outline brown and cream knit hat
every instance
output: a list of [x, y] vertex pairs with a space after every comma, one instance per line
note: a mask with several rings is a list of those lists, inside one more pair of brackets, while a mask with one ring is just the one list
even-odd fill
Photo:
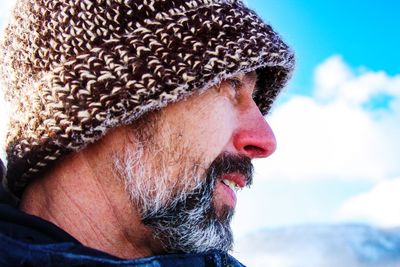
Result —
[[18, 0], [12, 18], [6, 29], [0, 52], [1, 74], [6, 101], [13, 107], [6, 141], [7, 165], [7, 177], [4, 184], [17, 196], [21, 194], [26, 185], [49, 165], [68, 152], [78, 150], [102, 137], [109, 128], [130, 123], [145, 113], [188, 97], [195, 92], [200, 92], [235, 74], [256, 70], [259, 76], [258, 83], [259, 88], [255, 100], [263, 114], [267, 113], [274, 99], [287, 80], [294, 66], [294, 54], [273, 30], [239, 0]]

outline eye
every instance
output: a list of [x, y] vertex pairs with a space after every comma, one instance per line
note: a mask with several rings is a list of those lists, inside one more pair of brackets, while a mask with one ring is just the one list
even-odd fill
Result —
[[239, 89], [240, 89], [242, 85], [242, 81], [240, 79], [233, 77], [234, 78], [227, 79], [227, 81], [232, 89], [236, 92], [234, 93], [237, 94], [239, 93]]

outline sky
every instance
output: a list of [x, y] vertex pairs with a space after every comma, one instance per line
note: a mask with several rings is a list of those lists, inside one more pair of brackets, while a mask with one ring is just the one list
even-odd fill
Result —
[[257, 161], [255, 182], [251, 189], [240, 193], [234, 229], [239, 236], [265, 228], [274, 228], [298, 224], [359, 222], [381, 227], [399, 227], [400, 222], [400, 168], [398, 161], [400, 154], [400, 63], [400, 54], [397, 50], [400, 45], [400, 21], [397, 14], [400, 9], [399, 1], [332, 1], [290, 0], [270, 1], [246, 0], [248, 4], [288, 42], [296, 53], [297, 67], [292, 79], [278, 100], [271, 114], [266, 118], [274, 130], [278, 144], [277, 151], [269, 158]]
[[[400, 172], [400, 137], [400, 54], [397, 50], [400, 46], [400, 21], [397, 14], [400, 9], [400, 1], [353, 1], [269, 0], [246, 0], [248, 4], [287, 41], [296, 53], [297, 67], [292, 79], [277, 101], [271, 114], [266, 118], [274, 130], [278, 143], [278, 150], [269, 158], [255, 161], [256, 173], [253, 186], [239, 193], [237, 210], [233, 223], [234, 234], [239, 237], [264, 229], [298, 224], [359, 222], [384, 227], [400, 227]], [[0, 23], [4, 24], [8, 7], [14, 1], [3, 1], [0, 13]], [[0, 123], [4, 125], [6, 118], [2, 109]], [[5, 133], [0, 130], [0, 138]]]
[[255, 10], [266, 22], [271, 24], [294, 49], [297, 56], [297, 69], [292, 81], [289, 86], [291, 93], [311, 94], [312, 84], [312, 73], [315, 67], [330, 56], [337, 54], [341, 55], [349, 66], [357, 68], [362, 66], [376, 71], [383, 70], [390, 75], [400, 74], [400, 55], [397, 51], [400, 44], [398, 11], [400, 10], [400, 2], [389, 0], [378, 1], [368, 0], [347, 0], [330, 1], [302, 0], [295, 1], [289, 0], [245, 0], [249, 7]]

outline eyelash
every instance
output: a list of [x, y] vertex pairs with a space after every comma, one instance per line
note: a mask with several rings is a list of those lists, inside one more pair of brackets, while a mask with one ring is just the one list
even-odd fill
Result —
[[228, 79], [228, 81], [232, 87], [233, 87], [236, 92], [238, 91], [238, 90], [242, 85], [242, 81], [236, 78], [230, 78], [232, 79]]

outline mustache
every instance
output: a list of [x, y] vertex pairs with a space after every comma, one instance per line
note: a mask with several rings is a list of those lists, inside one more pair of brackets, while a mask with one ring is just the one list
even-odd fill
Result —
[[211, 179], [211, 177], [215, 180], [225, 174], [232, 173], [236, 172], [244, 176], [247, 186], [250, 187], [253, 181], [254, 166], [253, 165], [250, 158], [246, 156], [225, 152], [218, 156], [210, 165], [206, 172], [206, 177]]
[[183, 210], [190, 211], [194, 210], [207, 203], [207, 207], [202, 210], [207, 211], [213, 209], [211, 201], [218, 178], [225, 174], [234, 172], [239, 173], [245, 177], [247, 187], [248, 186], [252, 185], [254, 168], [249, 157], [228, 153], [226, 152], [219, 155], [210, 165], [204, 174], [205, 178], [194, 190], [182, 193], [179, 195], [173, 197], [173, 201], [166, 206], [163, 213], [150, 219], [145, 217], [142, 220], [144, 224], [151, 225], [154, 219], [159, 220], [165, 219], [164, 213], [173, 214], [177, 211], [181, 211]]

